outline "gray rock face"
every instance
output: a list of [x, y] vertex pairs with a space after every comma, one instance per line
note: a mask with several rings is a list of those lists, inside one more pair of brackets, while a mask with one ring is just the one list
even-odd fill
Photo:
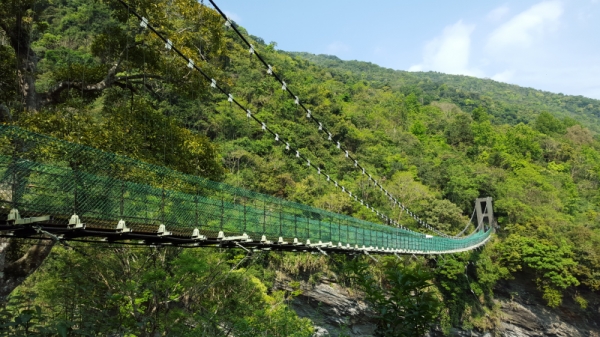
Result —
[[[334, 282], [324, 279], [316, 285], [311, 285], [305, 282], [301, 282], [301, 286], [302, 294], [293, 300], [292, 307], [300, 317], [305, 317], [310, 319], [315, 325], [315, 336], [330, 336], [335, 337], [340, 335], [353, 337], [372, 336], [375, 328], [367, 311], [367, 305], [356, 295], [351, 293], [346, 289]], [[292, 289], [288, 286], [290, 280], [281, 274], [279, 280], [275, 283], [274, 288], [291, 291]]]
[[[525, 305], [515, 302], [502, 302], [502, 311], [505, 315], [501, 323], [500, 329], [503, 336], [510, 337], [548, 336], [565, 337], [583, 337], [594, 336], [594, 331], [589, 328], [576, 327], [568, 322], [564, 321], [564, 318], [545, 307], [534, 305]], [[596, 330], [596, 335], [598, 336], [600, 332]]]
[[[315, 336], [346, 336], [355, 337], [372, 335], [376, 327], [368, 311], [368, 307], [361, 299], [360, 294], [354, 293], [327, 279], [322, 279], [319, 283], [312, 285], [301, 281], [302, 294], [295, 299], [291, 306], [299, 316], [311, 319], [315, 326]], [[580, 320], [576, 322], [568, 318], [568, 314], [574, 314], [550, 309], [542, 304], [532, 303], [521, 303], [510, 300], [497, 300], [501, 306], [502, 315], [500, 323], [495, 331], [480, 332], [455, 329], [451, 331], [450, 336], [473, 337], [600, 337], [600, 311], [597, 320], [588, 324]], [[275, 289], [293, 290], [288, 286], [290, 279], [281, 274], [275, 285]], [[444, 336], [440, 331], [434, 331], [429, 336], [438, 337]]]

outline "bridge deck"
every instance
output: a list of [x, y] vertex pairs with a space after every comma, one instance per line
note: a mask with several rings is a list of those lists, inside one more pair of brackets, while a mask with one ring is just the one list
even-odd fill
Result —
[[[251, 247], [297, 251], [316, 250], [350, 253], [363, 251], [383, 253], [436, 254], [450, 253], [473, 249], [485, 243], [492, 232], [491, 228], [478, 230], [469, 236], [458, 238], [447, 238], [426, 235], [412, 231], [369, 222], [237, 188], [124, 157], [33, 133], [15, 127], [1, 126], [0, 131], [0, 219], [6, 219], [0, 230], [8, 230], [19, 236], [35, 235], [34, 226], [42, 226], [44, 230], [63, 235], [67, 239], [88, 236], [106, 238], [110, 240], [144, 240], [144, 242], [190, 246], [215, 245], [230, 247], [241, 245]], [[49, 215], [49, 219], [28, 224], [24, 219]], [[17, 220], [15, 214], [13, 210], [18, 210], [21, 220]], [[84, 225], [79, 225], [73, 215]]]

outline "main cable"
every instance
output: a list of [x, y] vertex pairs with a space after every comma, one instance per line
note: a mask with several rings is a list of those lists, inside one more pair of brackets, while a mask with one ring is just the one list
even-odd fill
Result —
[[[276, 73], [272, 66], [265, 61], [265, 60], [255, 48], [241, 33], [234, 22], [230, 20], [227, 16], [216, 4], [213, 0], [209, 0], [216, 10], [226, 21], [225, 25], [232, 28], [235, 32], [249, 48], [250, 55], [254, 54], [267, 69], [267, 73], [271, 75], [282, 85], [282, 89], [288, 93], [295, 102], [295, 104], [300, 106], [306, 113], [307, 118], [313, 122], [318, 126], [318, 130], [327, 135], [329, 141], [333, 141], [335, 137], [323, 123], [319, 119], [315, 117], [311, 110], [307, 108], [299, 98], [289, 87], [287, 83], [283, 80], [281, 76]], [[464, 231], [457, 235], [451, 236], [436, 229], [423, 220], [417, 215], [411, 211], [392, 194], [383, 187], [358, 161], [343, 144], [337, 141], [336, 147], [344, 153], [346, 158], [353, 162], [356, 168], [369, 178], [369, 182], [373, 181], [374, 186], [379, 187], [381, 192], [391, 201], [393, 206], [398, 206], [415, 220], [419, 224], [429, 230], [443, 237], [451, 238], [460, 236]]]
[[[334, 180], [319, 167], [313, 163], [296, 148], [291, 146], [283, 137], [269, 127], [246, 107], [237, 100], [221, 86], [217, 82], [214, 78], [211, 77], [196, 65], [194, 61], [186, 56], [175, 46], [171, 40], [165, 37], [160, 33], [149, 23], [148, 19], [142, 16], [130, 7], [127, 3], [122, 0], [118, 0], [121, 4], [127, 8], [129, 13], [137, 17], [140, 21], [140, 25], [144, 28], [148, 28], [160, 39], [165, 43], [165, 48], [172, 50], [180, 57], [187, 62], [188, 67], [199, 72], [205, 80], [209, 81], [211, 87], [216, 89], [228, 97], [228, 101], [234, 104], [246, 113], [246, 116], [254, 121], [261, 126], [262, 130], [270, 133], [278, 142], [285, 143], [287, 150], [296, 151], [296, 157], [306, 162], [307, 167], [310, 167], [316, 170], [318, 174], [324, 174], [327, 178], [327, 180], [355, 200], [360, 202], [364, 206], [365, 204], [363, 200], [359, 200], [356, 195]], [[376, 214], [382, 219], [389, 223], [393, 223], [398, 227], [407, 230], [395, 221], [392, 220], [383, 213], [366, 203], [366, 207]], [[423, 233], [414, 232], [418, 234]]]
[[[140, 26], [149, 29], [160, 39], [164, 42], [166, 50], [172, 50], [180, 57], [187, 62], [187, 67], [200, 73], [204, 79], [210, 82], [210, 87], [215, 88], [223, 94], [227, 96], [229, 102], [233, 103], [246, 113], [246, 116], [254, 121], [261, 126], [262, 130], [270, 133], [278, 142], [285, 143], [287, 150], [296, 151], [296, 157], [306, 162], [307, 166], [317, 171], [317, 174], [323, 174], [327, 177], [327, 181], [335, 185], [336, 188], [340, 188], [342, 192], [347, 194], [357, 202], [364, 206], [365, 204], [362, 199], [359, 200], [357, 196], [336, 181], [331, 179], [329, 175], [325, 174], [320, 167], [311, 162], [308, 158], [301, 154], [298, 149], [294, 148], [277, 133], [270, 128], [261, 120], [223, 88], [217, 82], [194, 63], [193, 59], [187, 57], [177, 48], [173, 44], [173, 42], [165, 37], [160, 33], [149, 23], [148, 19], [140, 15], [122, 0], [117, 0], [127, 9], [129, 13], [137, 17], [140, 21]], [[410, 230], [402, 226], [396, 221], [391, 219], [382, 212], [367, 204], [366, 207], [389, 224], [394, 224], [399, 229], [416, 234], [425, 236], [425, 234]], [[439, 231], [423, 221], [417, 216], [400, 203], [401, 209], [412, 216], [420, 225], [445, 238], [456, 239], [457, 237], [448, 235]], [[397, 204], [397, 200], [386, 190], [386, 195]], [[374, 179], [375, 184], [383, 191], [383, 187]], [[287, 90], [285, 84], [282, 89]], [[346, 150], [347, 157], [349, 157], [348, 151]], [[363, 172], [366, 170], [361, 166]], [[356, 159], [355, 166], [358, 166]], [[370, 180], [373, 178], [369, 175]]]

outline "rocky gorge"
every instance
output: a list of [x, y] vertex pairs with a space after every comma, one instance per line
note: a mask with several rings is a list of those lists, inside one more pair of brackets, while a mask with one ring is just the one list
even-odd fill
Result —
[[[556, 309], [547, 308], [533, 286], [523, 281], [501, 281], [496, 290], [497, 298], [494, 299], [498, 309], [494, 328], [488, 331], [452, 329], [445, 335], [438, 327], [431, 332], [429, 337], [453, 336], [463, 337], [600, 337], [600, 303], [594, 294], [588, 294], [589, 305], [585, 312], [574, 303], [568, 302]], [[315, 324], [315, 336], [364, 337], [373, 335], [376, 326], [366, 304], [359, 293], [344, 287], [331, 278], [321, 278], [317, 283], [302, 282], [300, 286], [302, 293], [293, 300], [292, 307], [300, 317], [308, 318]], [[279, 275], [278, 280], [273, 287], [277, 290], [292, 290], [288, 285], [290, 280], [286, 275]]]

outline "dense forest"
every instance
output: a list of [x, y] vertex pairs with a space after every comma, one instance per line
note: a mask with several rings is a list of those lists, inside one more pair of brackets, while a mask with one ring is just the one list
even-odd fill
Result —
[[[204, 71], [320, 167], [335, 175], [335, 179], [406, 227], [423, 231], [413, 220], [392, 206], [336, 148], [338, 140], [401, 201], [436, 229], [455, 235], [469, 222], [475, 198], [492, 196], [499, 229], [491, 242], [480, 250], [441, 257], [380, 257], [377, 263], [364, 256], [325, 256], [259, 251], [248, 257], [243, 250], [116, 246], [72, 243], [66, 246], [50, 241], [0, 239], [0, 335], [23, 336], [312, 336], [314, 323], [292, 311], [290, 303], [302, 293], [300, 282], [316, 283], [324, 275], [361, 294], [370, 307], [378, 336], [420, 336], [432, 326], [446, 333], [453, 327], [492, 331], [498, 324], [498, 306], [494, 300], [497, 282], [530, 282], [548, 307], [559, 308], [567, 302], [578, 304], [574, 315], [595, 320], [600, 304], [595, 302], [600, 283], [600, 101], [539, 91], [473, 77], [395, 71], [364, 62], [342, 61], [332, 56], [285, 52], [237, 27], [335, 137], [331, 142], [306, 117], [215, 10], [195, 1], [133, 0], [129, 9], [116, 0], [0, 0], [0, 119], [7, 124], [255, 191], [376, 222], [377, 216], [330, 185], [247, 117], [164, 45], [132, 12], [138, 12]], [[291, 279], [288, 292], [272, 288], [283, 275]]]

